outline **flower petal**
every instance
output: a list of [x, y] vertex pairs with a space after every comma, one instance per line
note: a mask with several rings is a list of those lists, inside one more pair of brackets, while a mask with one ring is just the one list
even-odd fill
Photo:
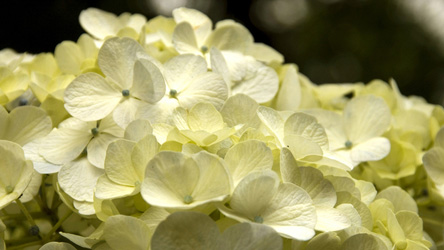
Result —
[[66, 88], [64, 97], [66, 110], [73, 116], [86, 121], [90, 121], [99, 120], [105, 117], [113, 111], [120, 101], [122, 97], [121, 89], [116, 85], [106, 80], [96, 73], [87, 73], [79, 76]]

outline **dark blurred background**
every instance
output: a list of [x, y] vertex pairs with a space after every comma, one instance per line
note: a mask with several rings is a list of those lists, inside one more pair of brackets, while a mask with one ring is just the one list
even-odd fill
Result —
[[286, 62], [296, 63], [302, 72], [315, 83], [366, 82], [376, 78], [387, 80], [394, 77], [404, 95], [422, 95], [427, 101], [438, 104], [444, 104], [444, 0], [246, 0], [129, 0], [125, 1], [109, 0], [64, 0], [30, 1], [16, 0], [14, 1], [2, 1], [0, 12], [0, 49], [10, 47], [19, 52], [52, 52], [57, 44], [64, 40], [76, 40], [83, 31], [78, 21], [80, 11], [89, 7], [94, 7], [118, 14], [125, 12], [144, 14], [148, 19], [158, 15], [169, 15], [174, 7], [185, 6], [198, 9], [207, 14], [214, 22], [224, 19], [233, 19], [245, 25], [253, 34], [257, 42], [262, 42], [272, 46], [284, 55]]

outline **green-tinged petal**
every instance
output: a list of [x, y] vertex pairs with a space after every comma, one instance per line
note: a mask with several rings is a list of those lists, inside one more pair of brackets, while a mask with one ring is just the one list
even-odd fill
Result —
[[140, 59], [135, 62], [134, 71], [133, 84], [130, 90], [131, 95], [149, 103], [155, 103], [161, 99], [165, 94], [166, 88], [164, 79], [162, 74], [158, 68], [154, 64], [148, 60], [144, 59]]
[[189, 85], [182, 92], [177, 95], [177, 98], [181, 106], [188, 109], [192, 108], [196, 104], [200, 102], [207, 102], [213, 105], [219, 110], [228, 96], [228, 88], [225, 82], [222, 77], [218, 74], [211, 72], [207, 72], [195, 77]]
[[420, 241], [423, 237], [423, 224], [422, 220], [417, 213], [416, 213], [409, 211], [400, 211], [396, 213], [396, 218], [405, 235], [405, 237], [411, 240]]
[[116, 215], [108, 218], [105, 223], [103, 237], [112, 249], [117, 250], [124, 249], [141, 250], [145, 250], [149, 249], [151, 237], [152, 233], [148, 226], [142, 220], [129, 216], [120, 215]]
[[156, 207], [151, 207], [145, 211], [139, 218], [140, 219], [144, 221], [148, 226], [150, 230], [154, 232], [158, 225], [168, 217], [171, 213], [166, 210], [167, 209]]
[[121, 139], [114, 142], [109, 145], [106, 152], [105, 165], [105, 172], [108, 178], [113, 181], [121, 185], [134, 186], [136, 182], [141, 182], [138, 175], [132, 164], [131, 154], [136, 143], [131, 141]]
[[212, 29], [212, 21], [204, 14], [198, 10], [181, 7], [173, 10], [173, 17], [177, 24], [184, 22], [188, 22], [192, 27], [196, 36], [198, 42], [203, 43], [207, 38], [210, 34]]
[[197, 249], [201, 250], [208, 249], [229, 249], [227, 248], [221, 248], [220, 244], [222, 243], [220, 234], [215, 222], [208, 216], [204, 214], [196, 212], [182, 211], [184, 212], [176, 212], [170, 215], [167, 219], [160, 223], [152, 237], [151, 244], [151, 249], [156, 250]]
[[240, 250], [278, 250], [282, 249], [282, 239], [279, 235], [273, 228], [268, 226], [255, 223], [241, 223], [232, 226], [228, 228], [223, 232], [222, 239], [224, 243], [225, 249]]
[[355, 144], [366, 141], [367, 140], [379, 136], [387, 130], [391, 121], [391, 113], [389, 108], [382, 98], [371, 95], [366, 95], [364, 96], [360, 96], [353, 99], [346, 105], [343, 115], [344, 119], [344, 125], [348, 139]]
[[396, 245], [398, 242], [407, 240], [405, 234], [394, 213], [390, 210], [386, 210], [387, 212], [387, 226], [389, 234], [389, 236], [394, 244]]
[[153, 134], [153, 129], [150, 122], [148, 120], [142, 119], [138, 119], [128, 124], [128, 125], [125, 130], [124, 134], [124, 138], [128, 140], [134, 141], [138, 141], [145, 137], [146, 135]]
[[195, 78], [207, 72], [207, 64], [205, 60], [201, 56], [197, 56], [189, 54], [185, 55], [181, 55], [174, 57], [165, 63], [165, 69], [164, 73], [167, 84], [170, 90], [174, 90], [178, 93], [182, 92]]
[[291, 134], [302, 136], [315, 142], [324, 150], [328, 150], [328, 142], [327, 135], [323, 127], [317, 122], [316, 118], [310, 115], [302, 113], [296, 113], [287, 118], [284, 125], [284, 135], [293, 135]]
[[220, 112], [223, 116], [224, 122], [226, 122], [229, 127], [233, 127], [240, 124], [243, 124], [245, 129], [250, 128], [259, 128], [261, 122], [257, 114], [257, 110], [259, 106], [256, 101], [246, 95], [242, 94], [236, 94], [238, 95], [231, 96], [226, 100]]
[[75, 43], [71, 41], [64, 41], [56, 46], [54, 54], [58, 65], [61, 71], [65, 73], [77, 75], [81, 72], [81, 65], [85, 57], [80, 47]]
[[378, 193], [375, 199], [381, 199], [381, 198], [389, 200], [394, 206], [394, 211], [395, 213], [401, 210], [406, 210], [418, 213], [418, 208], [415, 201], [414, 200], [408, 193], [399, 187], [397, 186], [392, 186], [383, 190]]
[[373, 228], [373, 221], [371, 212], [367, 205], [358, 199], [347, 192], [338, 192], [337, 195], [337, 205], [343, 204], [346, 203], [352, 204], [361, 217], [362, 226], [370, 230]]
[[8, 120], [7, 127], [8, 128], [4, 127], [2, 139], [9, 140], [17, 143], [23, 146], [24, 145], [33, 140], [42, 137], [46, 135], [50, 132], [52, 128], [52, 124], [51, 119], [46, 113], [43, 109], [35, 107], [29, 106], [25, 107], [17, 107], [10, 113], [7, 119], [5, 115], [1, 115], [5, 120], [6, 123]]
[[329, 231], [336, 231], [344, 229], [351, 226], [351, 220], [340, 210], [332, 207], [322, 206], [316, 206], [316, 215], [317, 217], [315, 229], [318, 231], [328, 232]]
[[251, 140], [239, 143], [229, 149], [224, 158], [234, 182], [234, 187], [247, 175], [251, 172], [256, 171], [271, 169], [273, 164], [273, 156], [270, 148], [267, 147], [265, 143], [255, 140]]
[[42, 184], [42, 175], [36, 171], [34, 170], [30, 181], [28, 185], [22, 194], [20, 198], [20, 200], [23, 204], [24, 203], [28, 202], [34, 199], [39, 192], [41, 184]]
[[121, 89], [117, 85], [106, 80], [96, 73], [87, 73], [79, 76], [66, 88], [64, 97], [66, 110], [73, 116], [86, 121], [90, 121], [99, 120], [105, 117], [113, 111], [120, 101], [122, 97]]
[[276, 173], [270, 170], [261, 171], [253, 172], [246, 176], [236, 187], [232, 195], [230, 205], [233, 210], [242, 214], [251, 220], [254, 221], [255, 216], [261, 216], [270, 204], [271, 201], [278, 190], [279, 183], [279, 179]]
[[98, 178], [97, 183], [95, 189], [95, 197], [102, 200], [114, 199], [129, 196], [133, 194], [136, 190], [136, 186], [129, 186], [121, 185], [117, 183], [110, 180], [106, 175], [103, 175]]
[[353, 147], [351, 151], [351, 159], [357, 162], [374, 161], [381, 160], [389, 154], [390, 150], [390, 142], [387, 138], [381, 137], [374, 137], [359, 144]]
[[224, 124], [223, 119], [220, 113], [216, 110], [214, 106], [208, 103], [199, 103], [192, 107], [188, 114], [187, 118], [189, 128], [193, 131], [199, 131], [201, 130], [213, 133], [214, 132], [220, 130], [224, 128]]
[[352, 236], [346, 240], [344, 242], [341, 249], [348, 250], [364, 249], [367, 250], [389, 250], [383, 243], [383, 242], [373, 235], [364, 233], [360, 233], [362, 234], [357, 234]]
[[131, 153], [132, 165], [141, 181], [143, 180], [145, 174], [145, 170], [148, 163], [157, 153], [159, 150], [160, 146], [156, 139], [156, 137], [152, 135], [147, 135], [136, 143]]
[[40, 106], [43, 110], [45, 110], [49, 117], [51, 118], [53, 127], [57, 127], [62, 121], [70, 117], [69, 113], [68, 113], [64, 107], [63, 94], [61, 98], [61, 99], [56, 98], [51, 95], [48, 95], [47, 97]]
[[2, 158], [2, 163], [0, 166], [0, 170], [2, 174], [0, 176], [0, 208], [4, 207], [19, 197], [25, 190], [29, 184], [31, 180], [34, 171], [33, 168], [32, 162], [25, 160], [24, 152], [21, 147], [17, 144], [13, 142], [0, 140], [0, 154]]
[[301, 181], [301, 175], [298, 164], [297, 163], [293, 155], [289, 149], [285, 147], [281, 149], [280, 156], [280, 169], [281, 175], [283, 182], [289, 182], [293, 183], [297, 185], [302, 182]]
[[133, 75], [134, 65], [137, 59], [137, 53], [145, 54], [143, 47], [133, 39], [124, 37], [122, 38], [115, 37], [105, 41], [99, 52], [98, 59], [98, 64], [104, 75], [112, 79], [120, 88], [120, 90], [130, 89], [133, 84]]
[[58, 174], [58, 181], [60, 186], [66, 194], [67, 193], [71, 197], [76, 200], [81, 201], [93, 202], [93, 191], [98, 178], [103, 174], [103, 170], [99, 169], [95, 167], [84, 157], [77, 160], [68, 163], [64, 165], [61, 169]]
[[[61, 128], [59, 129], [54, 129], [48, 136], [43, 139], [39, 152], [46, 160], [54, 164], [63, 164], [73, 160], [79, 156], [83, 151], [93, 136], [87, 129], [77, 130], [66, 128]], [[88, 124], [79, 120], [80, 128], [87, 128]]]
[[154, 206], [167, 207], [188, 207], [193, 202], [191, 195], [199, 180], [200, 176], [198, 163], [197, 163], [192, 159], [187, 157], [181, 153], [168, 151], [162, 151], [157, 154], [149, 163], [146, 169], [145, 178], [142, 186], [141, 193], [145, 201]]
[[253, 44], [253, 38], [249, 31], [242, 25], [238, 23], [234, 22], [230, 20], [225, 20], [218, 23], [215, 30], [211, 34], [205, 42], [208, 48], [215, 47], [220, 50], [238, 51], [244, 53], [247, 49], [247, 48]]
[[269, 64], [273, 62], [276, 62], [280, 64], [284, 62], [284, 56], [273, 48], [265, 44], [261, 43], [253, 43], [255, 44], [250, 44], [250, 45], [245, 53], [246, 54], [252, 56], [258, 60], [265, 63]]
[[389, 210], [394, 211], [394, 207], [392, 203], [389, 201], [383, 198], [374, 201], [369, 205], [369, 209], [371, 210], [372, 215], [374, 224], [377, 225], [378, 220], [384, 223], [385, 225], [387, 222], [387, 210]]
[[101, 40], [105, 39], [108, 36], [116, 34], [120, 27], [117, 21], [117, 17], [113, 14], [99, 9], [93, 8], [89, 8], [84, 10], [80, 13], [79, 20], [82, 27], [85, 30], [90, 34], [97, 38]]
[[323, 249], [336, 250], [340, 250], [341, 248], [341, 240], [339, 236], [334, 232], [326, 232], [317, 235], [310, 240], [306, 246], [305, 250], [318, 250]]
[[442, 147], [434, 147], [428, 151], [424, 154], [423, 159], [424, 167], [428, 175], [433, 181], [434, 182], [439, 185], [444, 183], [444, 173], [443, 175], [444, 167], [444, 148]]
[[290, 65], [286, 71], [280, 87], [277, 96], [275, 107], [278, 110], [289, 110], [296, 111], [299, 107], [301, 100], [301, 88], [298, 77], [297, 72], [296, 66]]
[[70, 244], [69, 243], [61, 242], [50, 242], [48, 243], [47, 243], [40, 248], [40, 250], [76, 250], [76, 248]]
[[434, 146], [437, 147], [444, 148], [444, 129], [440, 129], [436, 135], [434, 143]]
[[172, 43], [173, 41], [174, 46], [179, 53], [186, 54], [193, 54], [200, 55], [201, 53], [198, 47], [198, 43], [192, 26], [187, 22], [182, 22], [177, 25], [174, 30], [172, 38]]
[[108, 146], [110, 143], [118, 139], [117, 137], [104, 133], [97, 136], [96, 136], [90, 141], [87, 147], [87, 153], [88, 151], [87, 157], [89, 162], [95, 166], [102, 169], [104, 168], [105, 159]]
[[377, 194], [376, 188], [375, 187], [373, 183], [362, 180], [355, 180], [355, 185], [360, 191], [361, 197], [361, 201], [368, 205], [374, 200]]
[[350, 177], [340, 176], [336, 176], [326, 175], [325, 178], [330, 181], [333, 186], [335, 191], [338, 192], [347, 192], [359, 199], [361, 198], [361, 194], [359, 189], [355, 187], [355, 185], [354, 180]]

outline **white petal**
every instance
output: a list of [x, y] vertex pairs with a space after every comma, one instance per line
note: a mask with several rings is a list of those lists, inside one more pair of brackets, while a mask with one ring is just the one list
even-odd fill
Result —
[[87, 73], [79, 76], [66, 88], [64, 97], [66, 110], [73, 116], [86, 121], [90, 121], [99, 120], [111, 113], [120, 101], [122, 97], [121, 89], [120, 89], [115, 85], [107, 81], [102, 77], [95, 73]]
[[200, 44], [204, 42], [211, 33], [212, 25], [212, 21], [204, 14], [198, 10], [181, 7], [173, 10], [173, 16], [176, 23], [188, 22], [192, 27], [196, 36], [197, 40]]
[[90, 34], [97, 38], [102, 40], [111, 35], [115, 35], [120, 28], [117, 18], [114, 14], [107, 12], [94, 8], [89, 8], [84, 10], [80, 13], [79, 20], [82, 27], [85, 30]]
[[127, 37], [121, 38], [116, 37], [106, 40], [102, 46], [99, 52], [98, 59], [98, 64], [104, 75], [112, 79], [122, 90], [126, 89], [130, 89], [133, 83], [133, 72], [135, 61], [138, 59], [137, 56], [138, 53], [145, 53], [143, 47], [133, 39]]
[[289, 110], [296, 111], [299, 107], [301, 100], [301, 87], [299, 82], [299, 78], [297, 74], [297, 70], [295, 66], [290, 65], [286, 72], [277, 96], [276, 103], [276, 110]]
[[317, 205], [316, 210], [317, 220], [315, 228], [316, 230], [325, 232], [332, 231], [338, 231], [347, 228], [352, 225], [351, 224], [350, 219], [344, 214], [339, 210], [332, 207], [318, 206]]
[[255, 216], [260, 216], [270, 203], [278, 189], [279, 181], [277, 174], [270, 170], [250, 173], [238, 184], [233, 193], [230, 205], [233, 209], [253, 221]]
[[106, 153], [107, 148], [110, 143], [117, 139], [115, 136], [104, 133], [102, 133], [92, 139], [89, 143], [87, 147], [87, 153], [88, 151], [87, 157], [90, 162], [90, 163], [99, 168], [104, 168], [104, 165]]
[[[79, 156], [85, 148], [93, 136], [90, 131], [86, 130], [77, 130], [65, 128], [55, 129], [46, 137], [45, 137], [39, 150], [39, 153], [48, 161], [54, 164], [63, 164], [73, 160]], [[85, 126], [88, 123], [84, 122]]]
[[371, 138], [379, 136], [387, 130], [391, 121], [391, 113], [389, 108], [382, 98], [371, 95], [363, 95], [365, 96], [360, 96], [353, 99], [346, 105], [343, 115], [344, 119], [344, 125], [348, 139], [355, 144], [365, 141]]
[[198, 44], [192, 26], [187, 22], [178, 23], [174, 30], [172, 38], [172, 41], [177, 51], [182, 54], [193, 54], [200, 55], [201, 53], [198, 47]]
[[372, 138], [357, 145], [352, 147], [351, 154], [351, 159], [356, 162], [375, 161], [382, 159], [389, 154], [390, 150], [390, 142], [387, 138], [381, 137], [375, 137], [377, 138]]
[[186, 55], [181, 55], [174, 57], [164, 64], [165, 68], [164, 72], [167, 83], [170, 90], [174, 89], [179, 93], [184, 89], [197, 77], [207, 72], [207, 64], [205, 60], [200, 56], [192, 55], [188, 54]]
[[95, 189], [95, 197], [96, 197], [103, 200], [120, 198], [132, 195], [135, 191], [136, 187], [132, 186], [129, 186], [121, 185], [110, 180], [106, 175], [103, 175], [98, 178], [97, 183]]
[[207, 72], [198, 76], [194, 78], [190, 85], [180, 93], [178, 94], [177, 98], [181, 106], [188, 109], [192, 107], [196, 104], [200, 102], [209, 102], [219, 110], [228, 96], [228, 90], [226, 84], [220, 75], [211, 72]]
[[224, 158], [227, 164], [231, 174], [235, 186], [240, 182], [242, 178], [249, 174], [250, 172], [271, 169], [273, 162], [273, 156], [271, 150], [262, 142], [254, 140], [250, 140], [243, 142], [239, 143], [229, 149]]
[[209, 48], [214, 47], [220, 50], [238, 51], [244, 53], [249, 46], [253, 44], [253, 38], [250, 32], [242, 25], [233, 21], [229, 20], [225, 20], [217, 23], [216, 28], [207, 39], [206, 43]]
[[154, 64], [147, 60], [143, 59], [136, 60], [134, 67], [134, 71], [133, 86], [131, 87], [130, 94], [133, 96], [150, 103], [155, 103], [159, 101], [165, 94], [165, 90], [166, 88], [162, 73], [160, 71]]
[[58, 174], [58, 181], [60, 185], [64, 192], [65, 192], [74, 199], [80, 201], [84, 201], [93, 202], [93, 191], [96, 183], [99, 176], [103, 174], [103, 170], [99, 169], [95, 167], [85, 158], [81, 158], [71, 162], [64, 165]]
[[138, 100], [134, 98], [129, 98], [118, 104], [112, 114], [113, 116], [114, 121], [123, 129], [127, 127], [127, 125], [138, 118], [139, 111], [138, 111], [140, 107], [141, 107], [145, 104], [143, 102]]

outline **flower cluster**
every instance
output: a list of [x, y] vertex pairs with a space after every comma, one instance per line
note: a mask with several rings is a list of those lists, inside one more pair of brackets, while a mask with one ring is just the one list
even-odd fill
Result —
[[73, 249], [77, 246], [90, 249], [333, 249], [444, 249], [444, 127], [444, 108], [429, 104], [421, 98], [402, 96], [394, 80], [387, 83], [378, 79], [368, 83], [316, 85], [299, 72], [295, 64], [284, 64], [283, 56], [267, 45], [255, 42], [247, 29], [236, 21], [226, 20], [213, 24], [207, 16], [197, 10], [182, 8], [174, 10], [172, 19], [161, 16], [148, 20], [143, 16], [125, 13], [118, 16], [91, 7], [80, 14], [80, 23], [87, 33], [80, 36], [77, 42], [65, 41], [56, 46], [54, 53], [19, 54], [7, 49], [0, 51], [0, 194], [0, 249], [10, 248]]

